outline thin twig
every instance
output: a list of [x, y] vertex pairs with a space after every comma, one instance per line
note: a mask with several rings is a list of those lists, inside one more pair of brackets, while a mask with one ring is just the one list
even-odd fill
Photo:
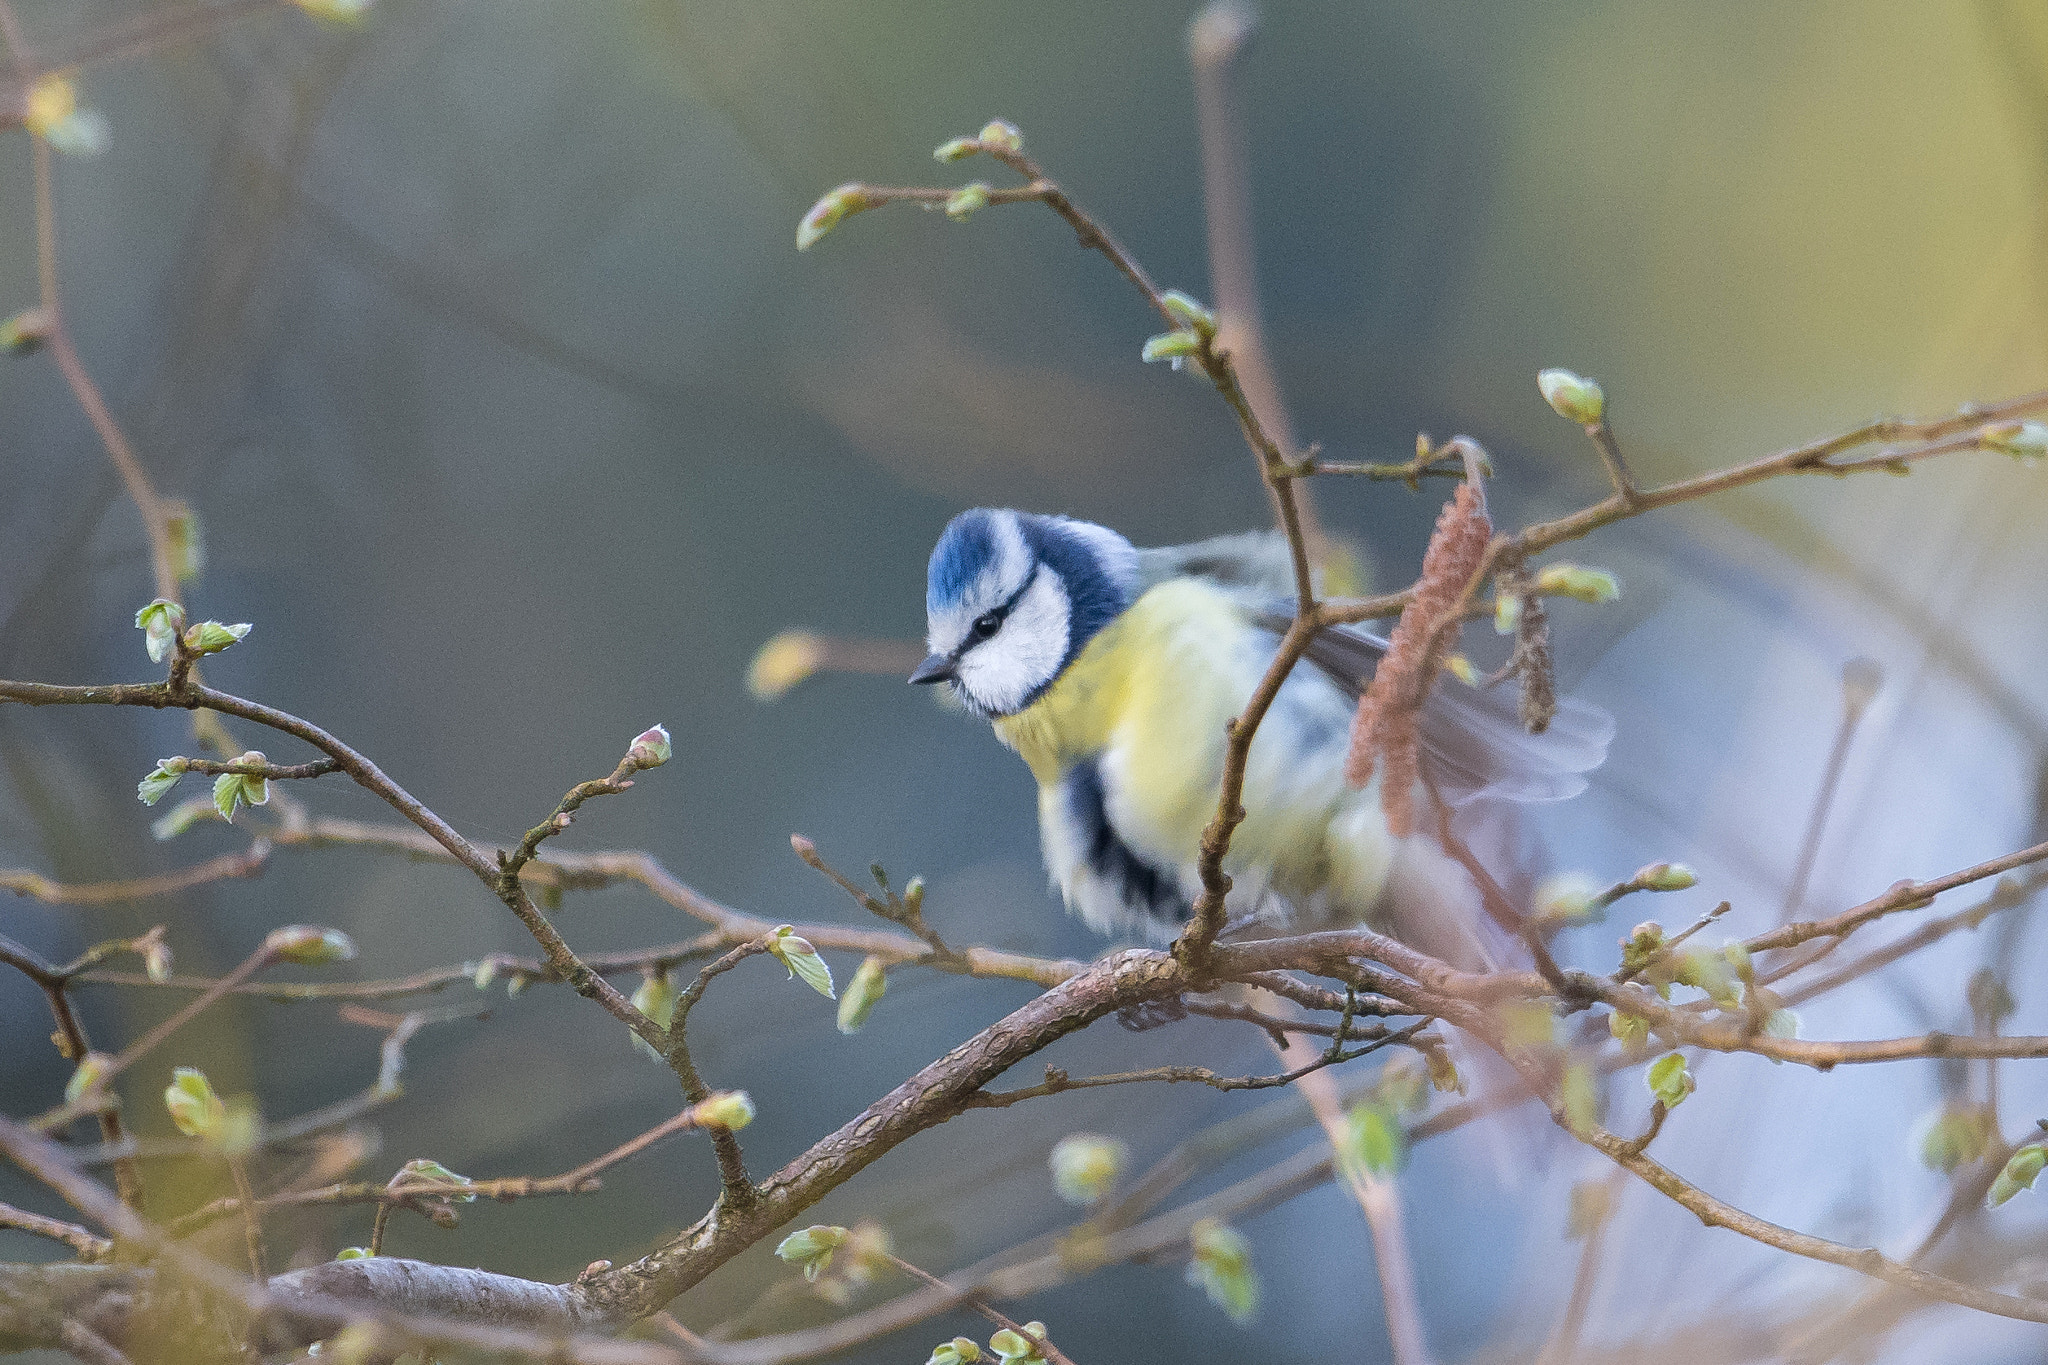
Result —
[[[1379, 1283], [1394, 1365], [1427, 1365], [1430, 1361], [1398, 1188], [1393, 1180], [1338, 1161], [1334, 1173], [1361, 1210], [1373, 1245], [1375, 1270]], [[1348, 1137], [1348, 1120], [1328, 1075], [1307, 1075], [1301, 1088], [1323, 1130], [1332, 1155], [1341, 1149]], [[1279, 1051], [1283, 1059], [1291, 1061], [1309, 1052], [1300, 1040], [1292, 1040]]]
[[[83, 1061], [92, 1051], [90, 1041], [69, 999], [67, 978], [31, 950], [9, 938], [0, 935], [0, 962], [17, 968], [43, 990], [56, 1027], [55, 1037], [60, 1054], [75, 1064]], [[139, 1173], [132, 1161], [124, 1159], [115, 1164], [116, 1186], [123, 1204], [130, 1208], [139, 1207], [143, 1192]], [[125, 1140], [124, 1126], [114, 1105], [99, 1105], [95, 1114], [104, 1144], [119, 1145]], [[4, 11], [6, 0], [0, 0], [0, 11]]]
[[1583, 1234], [1583, 1244], [1564, 1314], [1537, 1358], [1535, 1365], [1568, 1365], [1576, 1353], [1614, 1217], [1614, 1208], [1625, 1188], [1626, 1174], [1618, 1170], [1608, 1174], [1601, 1185], [1603, 1207]]
[[[1047, 1360], [1055, 1365], [1073, 1365], [1071, 1359], [1062, 1352], [1046, 1337], [1027, 1332], [1024, 1326], [1005, 1316], [977, 1298], [971, 1296], [964, 1300], [966, 1305], [999, 1327], [1038, 1342]], [[900, 1270], [932, 1288], [944, 1292], [951, 1292], [951, 1287], [944, 1281], [892, 1253], [880, 1253]]]
[[75, 704], [200, 709], [232, 715], [304, 740], [335, 760], [340, 770], [395, 808], [488, 886], [517, 916], [540, 945], [553, 971], [582, 995], [595, 1001], [654, 1047], [661, 1041], [662, 1031], [603, 978], [582, 962], [538, 909], [516, 876], [505, 878], [490, 859], [365, 756], [320, 727], [284, 711], [227, 694], [192, 680], [178, 688], [169, 683], [74, 687], [0, 681], [0, 701], [32, 705]]
[[[750, 957], [769, 952], [768, 942], [765, 936], [737, 946], [700, 970], [694, 981], [678, 995], [660, 1054], [679, 1078], [685, 1094], [694, 1104], [704, 1101], [712, 1093], [696, 1067], [687, 1043], [687, 1023], [689, 1014], [702, 997], [710, 981]], [[738, 1210], [754, 1204], [759, 1192], [748, 1174], [739, 1141], [730, 1129], [716, 1128], [711, 1134], [721, 1174], [722, 1203]]]
[[1877, 665], [1859, 658], [1844, 667], [1841, 693], [1842, 713], [1798, 850], [1779, 921], [1787, 924], [1803, 905], [1851, 745], [1876, 690]]
[[111, 1258], [114, 1242], [98, 1236], [83, 1226], [23, 1209], [0, 1202], [0, 1228], [12, 1229], [58, 1241], [70, 1247], [81, 1261], [91, 1264], [103, 1263]]
[[1327, 1067], [1359, 1058], [1388, 1045], [1406, 1042], [1433, 1020], [1424, 1020], [1396, 1033], [1383, 1035], [1364, 1046], [1350, 1050], [1314, 1052], [1311, 1058], [1285, 1072], [1260, 1076], [1227, 1076], [1203, 1067], [1168, 1065], [1136, 1071], [1075, 1078], [1058, 1068], [1047, 1067], [1045, 1081], [1036, 1085], [998, 1092], [982, 1092], [968, 1102], [967, 1108], [1005, 1108], [1024, 1100], [1054, 1095], [1072, 1090], [1146, 1082], [1197, 1083], [1222, 1091], [1256, 1090], [1285, 1086]]

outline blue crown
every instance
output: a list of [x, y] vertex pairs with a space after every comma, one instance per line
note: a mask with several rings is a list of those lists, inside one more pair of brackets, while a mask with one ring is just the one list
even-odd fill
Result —
[[989, 582], [989, 571], [1010, 555], [1027, 561], [1009, 566], [1010, 591], [1021, 590], [1041, 563], [1059, 579], [1069, 603], [1067, 662], [1071, 662], [1088, 641], [1131, 605], [1137, 586], [1137, 553], [1123, 537], [1101, 526], [1061, 517], [979, 508], [959, 514], [945, 528], [930, 558], [926, 606], [934, 616], [956, 608]]

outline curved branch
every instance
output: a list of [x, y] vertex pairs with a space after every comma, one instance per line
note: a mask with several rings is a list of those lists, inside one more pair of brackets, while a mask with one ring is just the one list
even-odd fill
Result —
[[592, 1310], [614, 1326], [650, 1314], [745, 1249], [795, 1217], [900, 1143], [965, 1111], [982, 1087], [1018, 1062], [1110, 1013], [1190, 989], [1188, 977], [1172, 956], [1152, 950], [1130, 949], [1113, 955], [1042, 994], [918, 1072], [758, 1186], [757, 1196], [744, 1210], [719, 1205], [667, 1245], [636, 1262], [594, 1276], [577, 1287]]

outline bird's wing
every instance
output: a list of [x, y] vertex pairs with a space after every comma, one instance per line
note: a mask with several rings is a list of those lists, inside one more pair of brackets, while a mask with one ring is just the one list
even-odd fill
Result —
[[[1574, 698], [1561, 698], [1550, 726], [1541, 734], [1529, 734], [1518, 720], [1516, 699], [1506, 690], [1472, 688], [1458, 682], [1433, 687], [1418, 726], [1429, 774], [1446, 800], [1456, 807], [1483, 798], [1523, 802], [1556, 801], [1578, 795], [1586, 786], [1585, 774], [1602, 764], [1614, 731], [1613, 718], [1602, 709]], [[1340, 624], [1323, 629], [1309, 645], [1304, 657], [1353, 696], [1361, 694], [1389, 646], [1384, 639]], [[1276, 610], [1258, 611], [1257, 624], [1276, 633], [1285, 631], [1292, 617]]]
[[1293, 595], [1295, 589], [1290, 548], [1285, 536], [1276, 531], [1255, 531], [1214, 537], [1185, 545], [1139, 549], [1140, 592], [1174, 577], [1196, 577], [1232, 590], [1250, 589], [1261, 601]]

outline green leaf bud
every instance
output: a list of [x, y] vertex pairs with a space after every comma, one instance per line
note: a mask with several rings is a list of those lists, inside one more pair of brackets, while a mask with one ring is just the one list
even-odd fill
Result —
[[840, 1033], [850, 1035], [858, 1032], [886, 993], [886, 965], [879, 956], [866, 957], [850, 981], [847, 990], [839, 1002], [837, 1026]]
[[815, 674], [827, 661], [827, 645], [822, 637], [808, 631], [790, 630], [779, 633], [763, 644], [750, 664], [746, 677], [747, 688], [756, 700], [765, 702], [777, 699]]
[[966, 222], [978, 211], [989, 206], [992, 187], [985, 182], [976, 181], [961, 187], [950, 194], [944, 204], [944, 211], [947, 217], [957, 222]]
[[1614, 1010], [1608, 1014], [1608, 1025], [1611, 1035], [1626, 1047], [1637, 1047], [1646, 1042], [1648, 1037], [1648, 1024], [1641, 1017], [1619, 1010]]
[[1601, 422], [1604, 415], [1604, 394], [1598, 382], [1562, 368], [1550, 368], [1538, 372], [1538, 385], [1544, 399], [1560, 415], [1578, 424], [1588, 426]]
[[1251, 1263], [1249, 1245], [1240, 1233], [1215, 1218], [1201, 1218], [1189, 1229], [1193, 1258], [1187, 1270], [1188, 1282], [1203, 1289], [1211, 1301], [1241, 1326], [1255, 1316], [1261, 1295], [1260, 1281]]
[[474, 987], [479, 990], [488, 989], [498, 975], [498, 963], [493, 959], [485, 959], [475, 965], [471, 977]]
[[784, 924], [775, 930], [768, 942], [769, 951], [789, 970], [792, 977], [800, 977], [809, 986], [828, 999], [835, 998], [835, 990], [829, 966], [807, 940], [795, 934], [793, 926]]
[[692, 1122], [700, 1128], [715, 1128], [731, 1131], [746, 1127], [756, 1115], [756, 1108], [749, 1095], [743, 1091], [715, 1092], [692, 1108]]
[[1075, 1133], [1062, 1138], [1051, 1150], [1049, 1162], [1056, 1191], [1068, 1204], [1091, 1206], [1109, 1193], [1122, 1173], [1129, 1154], [1128, 1146], [1116, 1138], [1090, 1133]]
[[2037, 1178], [2048, 1161], [2048, 1148], [2040, 1144], [2029, 1144], [2015, 1151], [1992, 1185], [1988, 1198], [1989, 1205], [1995, 1207], [2006, 1202], [2022, 1190], [2032, 1189]]
[[1523, 614], [1523, 597], [1517, 593], [1497, 593], [1494, 606], [1494, 628], [1499, 636], [1515, 635]]
[[264, 946], [276, 959], [300, 965], [313, 966], [351, 960], [357, 955], [356, 945], [346, 933], [334, 928], [305, 925], [292, 925], [273, 930], [267, 937]]
[[168, 981], [172, 973], [173, 961], [172, 951], [163, 938], [164, 926], [156, 926], [138, 942], [146, 975], [152, 983], [162, 984]]
[[981, 142], [973, 138], [953, 138], [939, 145], [934, 151], [934, 159], [942, 163], [951, 163], [966, 159], [980, 153], [983, 149]]
[[342, 1248], [333, 1259], [337, 1261], [344, 1261], [369, 1258], [373, 1255], [367, 1248], [356, 1246]]
[[1146, 363], [1169, 361], [1177, 370], [1187, 358], [1198, 356], [1203, 344], [1200, 334], [1192, 330], [1183, 329], [1151, 336], [1141, 349], [1141, 360]]
[[830, 1263], [834, 1254], [849, 1237], [849, 1230], [843, 1226], [814, 1225], [790, 1234], [776, 1248], [775, 1254], [785, 1262], [802, 1268], [806, 1279], [813, 1282]]
[[1161, 294], [1160, 302], [1182, 330], [1191, 330], [1204, 337], [1212, 338], [1216, 335], [1217, 319], [1213, 311], [1185, 292], [1170, 288]]
[[[649, 971], [630, 999], [632, 1004], [651, 1020], [665, 1029], [669, 1027], [680, 993], [666, 971]], [[640, 1034], [628, 1032], [636, 1049], [657, 1062], [665, 1060]], [[515, 977], [512, 984], [523, 981], [523, 977]]]
[[0, 323], [0, 348], [13, 355], [22, 356], [36, 352], [47, 340], [51, 331], [49, 314], [38, 305], [17, 312]]
[[1608, 570], [1561, 562], [1546, 565], [1536, 573], [1534, 584], [1537, 590], [1547, 594], [1567, 597], [1593, 604], [1601, 604], [1615, 600], [1620, 594], [1618, 579]]
[[978, 140], [984, 147], [1015, 153], [1022, 152], [1023, 138], [1019, 128], [1006, 120], [993, 118], [979, 131]]
[[1987, 429], [1984, 434], [1984, 444], [1990, 449], [2007, 454], [2028, 464], [2041, 460], [2048, 452], [2048, 426], [2039, 421], [2031, 420]]
[[1625, 971], [1642, 972], [1656, 962], [1664, 948], [1665, 936], [1663, 927], [1655, 921], [1645, 921], [1635, 926], [1628, 938], [1620, 941], [1623, 949], [1622, 966]]
[[1981, 1158], [1997, 1137], [1995, 1121], [1983, 1105], [1951, 1102], [1936, 1110], [1922, 1125], [1917, 1146], [1921, 1163], [1946, 1175]]
[[182, 757], [163, 758], [138, 784], [137, 793], [140, 800], [146, 805], [154, 806], [178, 781], [188, 769], [188, 761]]
[[1689, 889], [1697, 884], [1697, 873], [1687, 865], [1672, 863], [1656, 863], [1640, 869], [1632, 880], [1634, 885], [1641, 889], [1654, 892], [1668, 892]]
[[628, 760], [636, 769], [643, 770], [659, 767], [669, 761], [672, 756], [672, 744], [670, 734], [663, 725], [656, 725], [636, 736], [632, 742], [627, 756]]
[[[266, 804], [269, 798], [268, 779], [260, 775], [231, 773], [222, 773], [216, 777], [213, 789], [213, 802], [222, 819], [231, 821], [238, 805], [258, 806]], [[238, 756], [233, 762], [237, 764], [258, 765], [268, 763], [262, 751], [249, 750]]]
[[184, 614], [179, 604], [164, 598], [157, 598], [138, 611], [135, 620], [136, 627], [144, 631], [146, 651], [151, 661], [161, 663], [172, 651], [175, 641], [185, 627]]
[[1795, 1040], [1800, 1036], [1801, 1018], [1795, 1011], [1787, 1008], [1779, 1008], [1768, 1013], [1760, 1029], [1766, 1037], [1787, 1040]]
[[1431, 1048], [1425, 1053], [1431, 1087], [1439, 1093], [1456, 1093], [1462, 1095], [1467, 1092], [1467, 1085], [1446, 1048], [1439, 1045]]
[[912, 915], [920, 914], [925, 892], [925, 883], [921, 876], [913, 875], [905, 885], [902, 896], [905, 909]]
[[864, 1221], [849, 1228], [847, 1237], [833, 1257], [831, 1271], [813, 1281], [814, 1292], [827, 1301], [843, 1307], [852, 1301], [855, 1290], [870, 1283], [894, 1266], [891, 1258], [892, 1240], [886, 1228], [874, 1221]]
[[808, 249], [845, 218], [873, 206], [861, 185], [848, 183], [829, 191], [816, 202], [800, 221], [796, 239], [798, 251]]
[[26, 107], [21, 116], [22, 125], [57, 151], [78, 155], [93, 155], [105, 149], [109, 137], [106, 121], [98, 112], [78, 106], [74, 84], [64, 72], [45, 74], [33, 82], [27, 94]]
[[102, 1084], [106, 1079], [114, 1058], [104, 1053], [90, 1052], [80, 1061], [67, 1083], [63, 1094], [67, 1104], [75, 1104]]
[[174, 1070], [172, 1083], [164, 1093], [164, 1102], [177, 1129], [186, 1136], [209, 1138], [218, 1134], [226, 1122], [226, 1107], [213, 1090], [206, 1076], [196, 1069], [180, 1067]]
[[1022, 1332], [1004, 1327], [990, 1338], [989, 1346], [1002, 1365], [1023, 1365], [1043, 1361], [1046, 1335], [1043, 1323], [1033, 1321], [1025, 1325]]
[[982, 1359], [979, 1345], [969, 1338], [957, 1337], [936, 1347], [925, 1365], [974, 1365]]
[[1646, 1084], [1653, 1097], [1668, 1109], [1674, 1109], [1697, 1088], [1695, 1080], [1687, 1068], [1685, 1058], [1681, 1053], [1673, 1052], [1654, 1063], [1646, 1074]]
[[220, 652], [244, 639], [253, 627], [250, 623], [225, 624], [211, 619], [186, 629], [183, 638], [188, 649], [197, 654], [206, 655]]
[[1406, 1164], [1408, 1147], [1405, 1132], [1400, 1122], [1383, 1103], [1362, 1102], [1352, 1106], [1347, 1114], [1344, 1141], [1338, 1152], [1339, 1161], [1352, 1171], [1383, 1177], [1396, 1173]]
[[1604, 915], [1606, 908], [1602, 895], [1605, 888], [1596, 880], [1583, 872], [1567, 871], [1550, 875], [1539, 882], [1533, 894], [1533, 907], [1538, 924], [1567, 926], [1595, 922]]
[[1687, 947], [1678, 958], [1672, 977], [1677, 983], [1701, 990], [1717, 1005], [1725, 1009], [1734, 1009], [1741, 1004], [1742, 994], [1738, 979], [1738, 967], [1725, 950]]

